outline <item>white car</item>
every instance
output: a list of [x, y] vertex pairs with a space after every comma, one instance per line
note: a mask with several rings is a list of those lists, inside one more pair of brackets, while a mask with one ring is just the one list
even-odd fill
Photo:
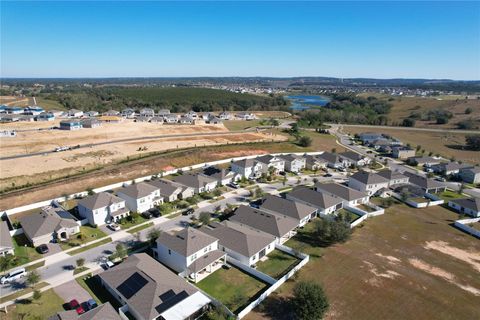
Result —
[[20, 268], [15, 270], [14, 270], [5, 275], [0, 279], [0, 283], [3, 284], [7, 284], [19, 279], [27, 275], [25, 268]]
[[231, 187], [235, 189], [239, 188], [239, 186], [236, 182], [232, 182], [228, 185]]
[[112, 223], [108, 225], [109, 228], [114, 231], [119, 231], [121, 229], [119, 225], [115, 223]]

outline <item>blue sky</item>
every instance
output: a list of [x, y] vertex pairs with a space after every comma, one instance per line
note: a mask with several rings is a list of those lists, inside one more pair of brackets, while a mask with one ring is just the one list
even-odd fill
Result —
[[476, 2], [225, 2], [39, 2], [1, 1], [1, 77], [119, 77], [138, 76], [142, 77], [197, 76], [313, 76], [403, 78], [443, 78], [473, 80], [480, 80], [480, 4]]

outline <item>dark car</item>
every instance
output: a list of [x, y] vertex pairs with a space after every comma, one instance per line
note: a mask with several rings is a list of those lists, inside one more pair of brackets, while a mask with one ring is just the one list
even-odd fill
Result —
[[332, 177], [332, 174], [328, 173], [324, 175], [322, 176], [324, 177]]
[[75, 310], [79, 315], [85, 313], [85, 311], [81, 305], [80, 305], [76, 299], [74, 299], [69, 302], [69, 306], [70, 310]]
[[149, 209], [148, 211], [152, 216], [156, 218], [160, 216], [161, 215], [160, 210], [156, 208], [151, 208], [153, 209]]
[[86, 305], [88, 310], [91, 310], [97, 307], [98, 306], [95, 300], [94, 299], [90, 299], [85, 303]]
[[45, 244], [43, 244], [37, 247], [37, 251], [42, 254], [45, 254], [49, 252], [49, 249], [47, 245]]
[[182, 212], [182, 215], [190, 215], [194, 213], [194, 209], [190, 208]]
[[150, 211], [146, 211], [142, 213], [142, 216], [146, 219], [150, 219], [152, 217], [152, 213]]

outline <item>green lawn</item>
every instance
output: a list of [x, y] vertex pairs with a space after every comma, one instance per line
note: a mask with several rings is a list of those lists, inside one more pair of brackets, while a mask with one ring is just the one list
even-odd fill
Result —
[[118, 302], [106, 289], [101, 286], [98, 276], [86, 275], [88, 276], [78, 277], [76, 279], [77, 283], [85, 289], [98, 304], [102, 304], [108, 302], [110, 302], [115, 309], [117, 309], [122, 306]]
[[261, 120], [253, 120], [249, 121], [241, 120], [229, 120], [223, 122], [225, 127], [231, 131], [245, 130], [247, 128], [253, 127], [260, 126], [260, 124]]
[[44, 266], [45, 264], [45, 260], [41, 260], [43, 261], [40, 261], [36, 263], [30, 265], [25, 268], [27, 272], [31, 271]]
[[35, 248], [31, 246], [30, 242], [29, 242], [24, 234], [23, 234], [12, 237], [14, 248], [14, 264], [11, 266], [14, 267], [42, 258], [41, 254], [37, 252]]
[[147, 223], [143, 225], [138, 226], [127, 231], [128, 233], [133, 234], [140, 231], [150, 227], [154, 225], [153, 222], [148, 222], [150, 223]]
[[95, 243], [88, 245], [85, 246], [71, 251], [67, 253], [72, 256], [77, 254], [91, 249], [104, 244], [109, 243], [113, 240], [109, 237], [108, 238], [104, 238], [104, 239]]
[[127, 229], [140, 224], [147, 221], [147, 219], [146, 219], [140, 215], [138, 215], [133, 221], [133, 218], [130, 222], [128, 218], [122, 220], [120, 224], [120, 227], [123, 229]]
[[268, 285], [234, 267], [229, 268], [231, 269], [220, 269], [215, 272], [195, 285], [197, 286], [223, 303], [234, 313], [239, 311], [253, 299], [260, 294], [262, 290], [266, 288]]
[[86, 271], [90, 268], [86, 267], [82, 266], [82, 267], [75, 268], [74, 272], [73, 270], [73, 275], [75, 275]]
[[[4, 303], [4, 302], [12, 300], [22, 296], [29, 293], [33, 291], [34, 290], [30, 287], [27, 287], [27, 288], [17, 291], [9, 295], [1, 297], [0, 299], [0, 303]], [[41, 282], [37, 284], [35, 288], [38, 289], [40, 289], [48, 285], [46, 282]]]
[[85, 225], [80, 227], [80, 233], [71, 237], [67, 242], [61, 242], [60, 245], [63, 251], [65, 250], [96, 240], [107, 236], [103, 231], [98, 228], [94, 228], [90, 226]]
[[42, 107], [46, 110], [58, 110], [62, 111], [63, 110], [67, 110], [63, 105], [56, 101], [37, 97], [36, 100], [37, 104]]
[[466, 196], [450, 190], [449, 190], [444, 191], [444, 192], [436, 194], [438, 196], [442, 199], [446, 201], [448, 201], [453, 199], [466, 198]]
[[317, 242], [314, 236], [315, 226], [315, 221], [320, 218], [315, 218], [313, 221], [307, 224], [302, 228], [298, 230], [297, 234], [286, 242], [284, 245], [288, 247], [292, 248], [306, 254], [310, 255], [311, 259], [320, 258], [323, 254], [324, 248], [318, 246]]
[[364, 204], [359, 204], [361, 205], [356, 206], [360, 209], [367, 212], [372, 212], [376, 210]]
[[277, 279], [284, 275], [286, 273], [295, 265], [300, 261], [297, 258], [293, 256], [283, 252], [277, 249], [268, 254], [268, 259], [264, 261], [257, 262], [257, 270]]
[[2, 319], [9, 320], [19, 319], [28, 320], [47, 319], [51, 316], [60, 311], [64, 311], [63, 307], [64, 301], [52, 290], [54, 289], [50, 289], [42, 293], [41, 298], [37, 301], [32, 301], [31, 299], [17, 303], [12, 311], [6, 314], [2, 314]]

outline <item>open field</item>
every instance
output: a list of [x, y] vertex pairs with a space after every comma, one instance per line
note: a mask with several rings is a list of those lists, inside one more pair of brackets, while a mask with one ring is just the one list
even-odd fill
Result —
[[6, 96], [0, 96], [0, 103], [1, 105], [14, 106], [25, 107], [31, 105], [33, 105], [33, 99], [31, 98], [26, 97]]
[[409, 132], [408, 130], [385, 128], [366, 128], [349, 126], [343, 128], [343, 131], [353, 134], [364, 132], [375, 132], [387, 134], [399, 139], [405, 144], [409, 143], [415, 148], [419, 143], [427, 154], [431, 151], [434, 155], [438, 153], [446, 158], [450, 158], [454, 157], [457, 160], [472, 163], [480, 163], [480, 152], [462, 149], [465, 145], [465, 138], [466, 134], [422, 131]]
[[249, 302], [254, 297], [267, 287], [268, 285], [232, 266], [230, 269], [219, 269], [195, 285], [197, 286], [223, 303], [234, 313]]
[[[423, 121], [417, 120], [415, 126], [418, 127], [452, 129], [456, 128], [456, 124], [461, 121], [470, 119], [470, 118], [477, 121], [477, 125], [480, 125], [480, 99], [465, 99], [465, 96], [459, 96], [419, 97], [393, 97], [388, 95], [380, 94], [365, 93], [359, 95], [365, 97], [374, 96], [380, 99], [390, 100], [388, 102], [392, 104], [392, 107], [388, 116], [390, 121], [399, 123], [409, 116], [413, 112], [427, 112], [436, 109], [440, 109], [452, 112], [453, 116], [447, 124], [438, 125], [433, 121]], [[466, 108], [472, 108], [472, 114], [465, 114]]]
[[[152, 174], [156, 174], [168, 167], [182, 167], [200, 163], [228, 158], [245, 156], [254, 154], [288, 152], [300, 152], [326, 150], [336, 147], [335, 139], [330, 136], [311, 133], [315, 135], [312, 147], [303, 148], [290, 141], [270, 142], [264, 142], [249, 144], [207, 146], [200, 148], [190, 148], [183, 150], [177, 150], [148, 154], [142, 154], [137, 158], [131, 157], [129, 161], [124, 161], [99, 166], [96, 170], [87, 171], [82, 168], [77, 168], [65, 170], [57, 170], [33, 176], [21, 176], [10, 180], [6, 179], [1, 180], [3, 187], [11, 187], [12, 181], [17, 186], [24, 185], [25, 181], [32, 181], [32, 185], [27, 189], [9, 192], [0, 196], [0, 210], [12, 208], [43, 200], [59, 197], [63, 194], [70, 194], [86, 190], [88, 188], [95, 188]], [[288, 139], [278, 130], [266, 133], [268, 137], [274, 137], [278, 132], [279, 139]]]
[[472, 319], [478, 317], [478, 303], [480, 299], [480, 242], [451, 225], [459, 216], [449, 210], [439, 206], [422, 209], [414, 209], [402, 204], [396, 204], [386, 210], [386, 214], [367, 220], [362, 227], [356, 228], [352, 237], [347, 243], [325, 248], [316, 247], [315, 239], [311, 237], [312, 228], [310, 224], [292, 240], [288, 241], [286, 245], [310, 254], [311, 258], [310, 262], [300, 270], [295, 281], [289, 281], [267, 299], [260, 308], [249, 314], [245, 319], [291, 319], [291, 308], [288, 302], [294, 285], [298, 281], [308, 281], [320, 283], [324, 287], [331, 306], [325, 319]]

